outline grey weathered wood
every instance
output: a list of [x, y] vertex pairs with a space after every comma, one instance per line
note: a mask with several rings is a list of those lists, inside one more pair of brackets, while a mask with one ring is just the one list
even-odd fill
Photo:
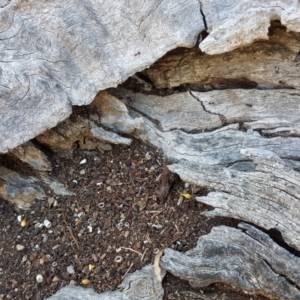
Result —
[[257, 229], [247, 224], [240, 224], [241, 230], [223, 226], [213, 228], [210, 234], [200, 237], [195, 248], [185, 253], [180, 253], [171, 249], [166, 249], [161, 260], [161, 266], [176, 276], [188, 281], [194, 287], [204, 287], [212, 283], [221, 282], [252, 293], [258, 294], [262, 294], [273, 299], [300, 299], [300, 273], [299, 269], [300, 263], [300, 258], [293, 255], [289, 252], [275, 243], [268, 235]]
[[[38, 142], [56, 152], [66, 150], [70, 150], [74, 144], [74, 143], [79, 142], [81, 149], [92, 150], [96, 149], [103, 150], [107, 150], [111, 149], [110, 143], [115, 144], [120, 144], [131, 145], [131, 139], [122, 137], [118, 134], [113, 132], [108, 131], [101, 127], [97, 125], [94, 121], [78, 117], [77, 118], [76, 122], [72, 122], [69, 118], [54, 128], [47, 131], [35, 138]], [[141, 120], [135, 122], [128, 116], [130, 126], [140, 126]], [[124, 128], [126, 125], [124, 122]]]
[[105, 91], [101, 91], [95, 98], [91, 105], [95, 109], [97, 113], [96, 117], [97, 121], [107, 128], [116, 132], [130, 134], [131, 132], [140, 128], [143, 119], [134, 119], [129, 116], [127, 107], [124, 103], [117, 98]]
[[235, 90], [227, 90], [220, 94], [218, 91], [213, 91], [209, 93], [203, 93], [191, 92], [202, 104], [208, 113], [219, 115], [226, 124], [239, 123], [243, 123], [243, 129], [252, 129], [254, 130], [263, 129], [266, 134], [270, 129], [274, 130], [276, 127], [276, 134], [282, 132], [286, 134], [300, 134], [300, 116], [296, 113], [300, 108], [300, 92], [293, 90], [268, 90], [264, 91], [258, 90], [246, 90], [239, 89]]
[[0, 152], [4, 152], [23, 143], [67, 118], [71, 112], [71, 105], [82, 105], [89, 104], [100, 90], [117, 85], [136, 72], [146, 68], [168, 51], [180, 46], [191, 47], [196, 43], [198, 34], [204, 27], [197, 0], [187, 2], [183, 0], [176, 1], [168, 0], [143, 1], [135, 0], [104, 1], [84, 0], [36, 2], [16, 0], [17, 1], [5, 1], [0, 9], [0, 144]]
[[[88, 0], [67, 2], [59, 0], [48, 2], [27, 2], [17, 1], [2, 1], [0, 9], [0, 52], [1, 56], [0, 67], [0, 152], [4, 152], [23, 143], [67, 118], [71, 112], [71, 105], [82, 105], [91, 103], [98, 91], [121, 83], [129, 76], [148, 67], [165, 53], [177, 47], [191, 47], [196, 43], [197, 35], [205, 29], [203, 15], [210, 35], [199, 44], [203, 51], [211, 54], [227, 52], [250, 43], [258, 39], [267, 39], [270, 20], [278, 19], [291, 31], [299, 31], [299, 5], [294, 0], [282, 1], [278, 0], [258, 1], [215, 1], [209, 0], [201, 1], [203, 17], [200, 13], [199, 1], [158, 1], [121, 0], [109, 2]], [[279, 69], [285, 72], [285, 65], [280, 64]]]
[[[260, 89], [287, 88], [299, 88], [298, 62], [292, 62], [299, 49], [299, 37], [294, 33], [284, 33], [282, 28], [266, 43], [260, 41], [246, 48], [228, 52], [261, 39], [268, 39], [268, 30], [271, 20], [278, 20], [291, 31], [300, 32], [300, 6], [297, 0], [240, 1], [232, 0], [200, 0], [205, 23], [199, 10], [199, 1], [169, 0], [142, 1], [134, 0], [103, 1], [85, 0], [38, 2], [16, 0], [0, 2], [0, 153], [19, 145], [68, 117], [71, 112], [71, 105], [89, 105], [99, 90], [114, 86], [122, 82], [129, 76], [148, 67], [168, 51], [178, 47], [192, 47], [196, 42], [198, 33], [204, 30], [207, 24], [208, 37], [199, 43], [201, 50], [210, 54], [222, 54], [214, 56], [188, 54], [182, 58], [177, 57], [162, 70], [163, 75], [156, 79], [150, 69], [147, 74], [157, 87], [169, 87], [189, 83], [192, 90], [229, 87], [256, 87]], [[206, 188], [210, 194], [198, 199], [215, 207], [207, 216], [227, 216], [243, 219], [267, 229], [274, 228], [280, 231], [286, 243], [299, 250], [299, 181], [295, 169], [300, 167], [300, 147], [299, 136], [299, 91], [259, 91], [229, 90], [204, 94], [194, 92], [175, 95], [165, 98], [137, 95], [124, 100], [133, 117], [140, 117], [144, 123], [128, 117], [125, 107], [118, 103], [115, 109], [125, 119], [110, 118], [102, 111], [103, 124], [116, 131], [124, 132], [136, 129], [135, 134], [162, 149], [172, 164], [170, 168], [184, 179]], [[247, 247], [243, 248], [244, 235], [237, 238], [238, 248], [228, 247], [230, 255], [221, 262], [224, 269], [228, 269], [237, 250], [247, 262], [240, 271], [245, 277], [238, 278], [234, 272], [227, 277], [217, 276], [218, 281], [231, 283], [239, 287], [269, 295], [295, 299], [299, 299], [299, 286], [292, 286], [291, 282], [299, 282], [297, 269], [299, 262], [280, 253], [277, 260], [252, 254], [260, 247], [249, 242]], [[129, 144], [130, 140], [104, 130], [90, 120], [74, 125], [68, 120], [57, 130], [52, 130], [53, 146], [61, 141], [60, 150], [67, 149], [84, 135], [85, 149], [104, 148], [108, 145], [104, 141]], [[121, 296], [115, 292], [114, 296], [126, 297], [134, 285], [128, 284]], [[283, 261], [290, 261], [290, 272], [278, 263]], [[265, 277], [252, 280], [259, 270]], [[224, 242], [227, 246], [232, 236], [224, 235]], [[140, 297], [139, 290], [133, 290], [131, 297]], [[66, 298], [80, 290], [67, 290]], [[177, 69], [173, 78], [169, 78], [174, 64]], [[46, 133], [38, 139], [49, 143]], [[72, 137], [65, 139], [61, 132], [70, 133]], [[273, 134], [274, 138], [267, 138], [263, 134]], [[274, 290], [274, 284], [279, 284], [279, 291]], [[248, 256], [243, 252], [248, 249], [252, 250]], [[122, 128], [123, 119], [129, 123]], [[195, 72], [187, 71], [193, 65]], [[267, 246], [274, 250], [273, 243]], [[277, 136], [283, 133], [287, 138]], [[218, 243], [215, 249], [222, 249]], [[192, 55], [192, 62], [187, 62]]]
[[52, 169], [51, 163], [46, 155], [31, 142], [28, 142], [11, 150], [9, 153], [38, 171], [51, 171]]
[[293, 170], [292, 165], [285, 162], [272, 152], [263, 149], [241, 149], [242, 154], [252, 159], [256, 166], [256, 170], [240, 170], [234, 167], [222, 168], [218, 166], [190, 165], [182, 163], [169, 166], [171, 171], [179, 173], [182, 178], [203, 186], [207, 187], [212, 191], [206, 196], [197, 198], [197, 200], [215, 207], [215, 209], [204, 213], [207, 216], [226, 216], [244, 220], [250, 222], [266, 229], [277, 229], [281, 234], [286, 243], [300, 251], [300, 241], [298, 237], [300, 233], [300, 222], [299, 218], [300, 212], [300, 190], [299, 173]]
[[300, 92], [293, 90], [259, 90], [229, 89], [222, 92], [218, 91], [212, 91], [204, 93], [192, 91], [170, 95], [165, 97], [135, 93], [125, 90], [118, 90], [114, 93], [122, 99], [126, 105], [147, 117], [155, 123], [159, 129], [165, 132], [177, 129], [187, 131], [197, 131], [212, 130], [230, 124], [237, 124], [244, 129], [251, 129], [255, 130], [262, 129], [266, 133], [273, 132], [277, 134], [281, 132], [287, 135], [296, 134], [300, 134], [300, 117], [297, 112], [300, 108]]
[[284, 88], [300, 88], [299, 75], [299, 65], [294, 60], [300, 48], [299, 36], [297, 32], [288, 32], [277, 22], [273, 22], [270, 31], [269, 41], [257, 41], [248, 46], [245, 46], [233, 51], [216, 55], [209, 55], [199, 51], [196, 47], [191, 49], [177, 49], [169, 53], [143, 72], [151, 81], [156, 88], [171, 88], [176, 87], [184, 83], [188, 83], [193, 89], [202, 91], [218, 89], [239, 88], [257, 88], [261, 89]]
[[[132, 115], [144, 118], [143, 130], [136, 133], [139, 137], [161, 148], [171, 163], [170, 170], [180, 175], [183, 180], [196, 184], [205, 188], [211, 192], [205, 197], [199, 197], [197, 200], [216, 207], [215, 211], [207, 212], [207, 216], [227, 216], [242, 219], [267, 229], [275, 228], [280, 231], [286, 243], [300, 250], [300, 243], [298, 237], [300, 233], [300, 224], [299, 220], [300, 210], [300, 186], [299, 173], [293, 169], [299, 168], [300, 150], [300, 139], [291, 137], [280, 137], [266, 138], [250, 128], [247, 132], [239, 130], [239, 122], [247, 121], [247, 126], [256, 128], [257, 123], [261, 124], [260, 129], [281, 127], [286, 114], [292, 123], [284, 123], [296, 132], [298, 119], [298, 109], [299, 97], [296, 91], [292, 94], [288, 91], [260, 91], [229, 90], [222, 92], [223, 98], [215, 91], [197, 95], [200, 99], [205, 110], [195, 102], [195, 106], [190, 107], [190, 95], [186, 92], [185, 96], [173, 95], [165, 98], [143, 95], [137, 95], [130, 101], [128, 94], [124, 93], [124, 98], [130, 106]], [[202, 128], [197, 121], [197, 112], [201, 121], [203, 113], [212, 114], [232, 124], [210, 132], [201, 132]], [[194, 131], [199, 129], [200, 133], [186, 132], [181, 131], [183, 121], [181, 108], [176, 103], [179, 98], [181, 106], [190, 109], [190, 117], [189, 124], [195, 124]], [[172, 106], [172, 98], [175, 104], [168, 126], [163, 126], [162, 120], [166, 119]], [[150, 107], [164, 100], [159, 116]], [[278, 104], [279, 100], [284, 98], [284, 110]], [[252, 103], [251, 108], [245, 105], [248, 101]], [[286, 133], [291, 134], [287, 128]]]
[[185, 131], [199, 130], [208, 130], [213, 128], [217, 128], [223, 126], [220, 117], [216, 114], [210, 114], [205, 111], [200, 101], [199, 101], [189, 93], [180, 93], [163, 97], [151, 95], [146, 95], [138, 93], [134, 93], [127, 90], [119, 89], [114, 91], [114, 94], [118, 96], [127, 106], [127, 107], [135, 110], [155, 123], [161, 131], [171, 131], [175, 129], [181, 129]]
[[43, 200], [46, 196], [44, 191], [41, 187], [38, 179], [34, 177], [27, 177], [19, 175], [18, 173], [1, 166], [0, 169], [0, 197], [15, 205], [16, 209], [23, 209], [25, 210], [30, 208], [30, 206], [35, 199]]
[[[158, 300], [163, 299], [164, 292], [160, 281], [158, 281], [154, 274], [153, 267], [152, 265], [148, 265], [142, 269], [135, 272], [126, 276], [123, 281], [119, 287], [120, 291], [112, 291], [99, 294], [95, 292], [91, 289], [84, 288], [76, 286], [71, 286], [65, 287], [60, 290], [54, 295], [46, 299], [49, 300], [84, 300], [82, 299], [91, 300]], [[166, 271], [162, 270], [162, 278], [165, 276], [165, 272]]]
[[283, 1], [279, 0], [271, 0], [263, 1], [255, 0], [251, 1], [245, 0], [213, 0], [201, 0], [202, 4], [202, 10], [205, 16], [209, 34], [208, 36], [200, 45], [201, 50], [210, 54], [217, 54], [227, 52], [237, 48], [242, 45], [246, 45], [260, 39], [268, 39], [268, 31], [270, 24], [270, 20], [279, 19], [283, 25], [287, 27], [288, 30], [298, 32], [300, 31], [300, 23], [299, 21], [300, 9], [298, 1], [290, 0]]

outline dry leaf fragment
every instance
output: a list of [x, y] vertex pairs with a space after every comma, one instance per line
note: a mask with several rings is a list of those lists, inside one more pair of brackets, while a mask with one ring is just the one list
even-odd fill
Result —
[[88, 268], [90, 272], [91, 271], [95, 268], [95, 265], [89, 264]]
[[81, 283], [84, 285], [86, 285], [90, 284], [90, 280], [85, 278], [86, 279], [82, 279]]
[[21, 227], [26, 227], [26, 226], [28, 222], [27, 223], [27, 218], [24, 218], [21, 222]]
[[188, 193], [180, 193], [180, 196], [182, 196], [186, 199], [188, 200], [192, 198], [192, 195]]

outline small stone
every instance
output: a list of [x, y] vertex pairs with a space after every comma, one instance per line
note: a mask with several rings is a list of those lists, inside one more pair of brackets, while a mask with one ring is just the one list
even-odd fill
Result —
[[48, 204], [50, 208], [54, 203], [55, 199], [52, 197], [48, 197]]
[[84, 175], [85, 174], [85, 170], [81, 170], [80, 173], [80, 175]]
[[55, 276], [54, 278], [53, 276], [52, 282], [58, 282], [59, 281], [59, 277]]
[[71, 265], [67, 267], [67, 272], [70, 274], [74, 274], [75, 272], [74, 267]]
[[39, 283], [43, 282], [43, 276], [40, 274], [39, 273], [36, 277], [36, 281]]
[[190, 185], [191, 184], [186, 182], [184, 185], [185, 188], [188, 188]]
[[17, 244], [16, 247], [17, 251], [22, 251], [25, 247], [23, 245]]
[[88, 161], [85, 159], [84, 159], [80, 161], [80, 164], [84, 164]]
[[48, 241], [48, 237], [47, 234], [42, 234], [43, 239], [42, 242], [45, 243]]
[[21, 263], [23, 263], [27, 261], [27, 255], [24, 255], [22, 258]]

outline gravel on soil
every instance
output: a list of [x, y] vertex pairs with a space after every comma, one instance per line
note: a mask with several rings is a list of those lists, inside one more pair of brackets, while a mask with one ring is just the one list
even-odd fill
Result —
[[[138, 141], [134, 141], [131, 146], [114, 146], [112, 152], [90, 152], [76, 149], [72, 159], [64, 159], [53, 155], [52, 160], [53, 171], [48, 174], [64, 183], [69, 190], [75, 192], [73, 196], [57, 196], [48, 191], [46, 200], [34, 202], [30, 211], [17, 212], [11, 205], [0, 199], [0, 299], [26, 299], [39, 300], [53, 295], [58, 289], [69, 284], [81, 285], [94, 288], [98, 293], [116, 289], [125, 275], [153, 262], [154, 256], [158, 251], [168, 247], [184, 252], [194, 247], [199, 236], [208, 233], [213, 226], [221, 225], [236, 226], [237, 221], [223, 218], [207, 219], [199, 213], [210, 208], [196, 201], [194, 197], [202, 195], [205, 191], [178, 180], [173, 186], [169, 195], [165, 201], [160, 200], [157, 194], [160, 175], [166, 163], [159, 151]], [[169, 274], [163, 282], [165, 289], [165, 299], [194, 299], [191, 295], [197, 295], [195, 289], [191, 289], [186, 283]], [[223, 288], [223, 293], [227, 292], [231, 299], [266, 299], [266, 298], [239, 293]], [[187, 199], [180, 194], [190, 194], [192, 199]], [[216, 291], [221, 289], [215, 286]]]

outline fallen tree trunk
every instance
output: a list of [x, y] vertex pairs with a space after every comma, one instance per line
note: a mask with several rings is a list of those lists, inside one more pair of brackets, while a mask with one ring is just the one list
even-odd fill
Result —
[[300, 299], [300, 274], [299, 270], [300, 258], [294, 256], [283, 248], [279, 247], [268, 235], [253, 227], [243, 223], [239, 226], [242, 230], [232, 228], [224, 226], [215, 227], [209, 235], [200, 237], [197, 246], [183, 255], [171, 249], [166, 249], [161, 264], [167, 271], [189, 282], [194, 287], [204, 287], [212, 283], [221, 282], [240, 288], [251, 293], [259, 293], [274, 299]]
[[[300, 7], [298, 2], [293, 0], [245, 1], [177, 1], [151, 1], [123, 0], [112, 2], [86, 0], [66, 2], [58, 1], [47, 2], [1, 1], [0, 16], [1, 59], [0, 64], [0, 152], [5, 152], [41, 134], [36, 140], [56, 151], [63, 151], [77, 142], [83, 147], [97, 149], [107, 148], [109, 143], [130, 144], [130, 139], [121, 137], [114, 132], [129, 133], [160, 148], [169, 160], [169, 169], [186, 181], [197, 185], [207, 191], [207, 195], [196, 200], [213, 206], [214, 210], [205, 212], [206, 217], [225, 216], [246, 221], [266, 230], [275, 229], [283, 238], [286, 250], [281, 247], [265, 233], [248, 225], [240, 225], [244, 231], [220, 226], [209, 235], [200, 239], [197, 247], [185, 255], [167, 249], [161, 264], [167, 270], [199, 287], [215, 282], [223, 282], [253, 293], [260, 293], [272, 298], [299, 299], [299, 239], [300, 187], [299, 174], [300, 166], [299, 71], [299, 57]], [[99, 115], [95, 121], [85, 120], [73, 127], [69, 119], [52, 131], [52, 135], [59, 145], [55, 146], [45, 131], [67, 118], [71, 112], [71, 106], [89, 104], [100, 90], [115, 86], [140, 71], [123, 85], [145, 93], [138, 93], [121, 88], [109, 91], [124, 103], [106, 93], [99, 94], [94, 104]], [[177, 49], [161, 58], [166, 52], [179, 47], [193, 47], [198, 39], [200, 49]], [[160, 57], [155, 65], [145, 70]], [[7, 195], [5, 182], [3, 195]]]

